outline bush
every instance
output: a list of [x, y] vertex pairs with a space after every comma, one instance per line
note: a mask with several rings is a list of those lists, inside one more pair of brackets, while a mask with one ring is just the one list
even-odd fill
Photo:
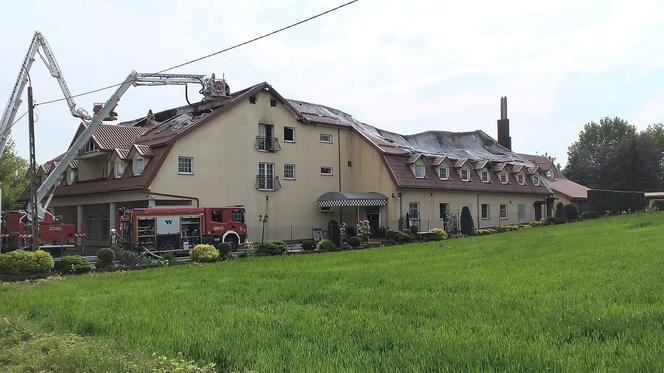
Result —
[[565, 215], [564, 206], [562, 202], [558, 202], [555, 209], [555, 213], [554, 217], [561, 219], [564, 219]]
[[230, 243], [226, 242], [221, 242], [216, 246], [218, 251], [219, 251], [220, 255], [223, 259], [228, 259], [232, 250], [232, 246]]
[[630, 210], [635, 211], [642, 211], [647, 205], [644, 192], [632, 192], [618, 191], [598, 190], [590, 189], [587, 194], [589, 209], [595, 211], [610, 211], [615, 214]]
[[335, 220], [331, 220], [328, 224], [328, 234], [329, 238], [335, 245], [336, 246], [340, 246], [341, 242], [340, 229], [339, 225]]
[[338, 247], [332, 241], [327, 239], [322, 239], [318, 244], [318, 249], [324, 251], [334, 251], [338, 250]]
[[472, 216], [470, 212], [470, 209], [466, 206], [464, 206], [461, 213], [461, 233], [465, 235], [473, 235], [474, 233], [474, 224]]
[[495, 229], [489, 228], [483, 228], [485, 229], [480, 229], [476, 231], [476, 235], [482, 236], [480, 235], [489, 235], [494, 234], [499, 232]]
[[102, 248], [97, 251], [98, 264], [99, 264], [103, 267], [110, 266], [115, 258], [115, 252], [110, 248]]
[[61, 259], [54, 262], [54, 269], [59, 272], [63, 274], [80, 274], [89, 272], [93, 270], [93, 266], [85, 257], [78, 255], [73, 255], [71, 256], [66, 256]]
[[402, 229], [401, 233], [408, 235], [411, 239], [414, 239], [415, 235], [413, 234], [411, 229], [405, 228], [403, 229]]
[[306, 240], [302, 242], [302, 246], [303, 250], [307, 251], [311, 251], [316, 249], [316, 242], [313, 240]]
[[564, 206], [565, 218], [569, 221], [573, 221], [578, 219], [578, 211], [575, 205], [571, 204], [568, 204]]
[[395, 236], [396, 232], [395, 231], [391, 229], [387, 229], [385, 233], [385, 238], [390, 241], [394, 241], [395, 240]]
[[376, 229], [375, 237], [378, 238], [385, 238], [386, 234], [387, 228], [383, 227], [380, 227]]
[[434, 228], [429, 231], [435, 234], [435, 236], [434, 240], [439, 241], [445, 239], [449, 238], [448, 237], [447, 233], [442, 229], [440, 228]]
[[567, 223], [564, 217], [560, 218], [561, 217], [557, 217], [553, 216], [555, 217], [551, 217], [546, 220], [546, 224], [552, 224], [554, 225]]
[[357, 236], [352, 236], [354, 237], [350, 237], [348, 240], [349, 245], [353, 248], [357, 248], [361, 247], [363, 241], [362, 237]]
[[403, 231], [399, 231], [395, 232], [395, 241], [401, 243], [407, 243], [412, 241], [414, 239], [411, 235], [412, 233], [409, 234], [405, 232], [411, 232], [407, 229]]
[[584, 211], [580, 216], [581, 219], [584, 220], [591, 219], [595, 219], [600, 217], [600, 215], [598, 212], [594, 211]]
[[0, 254], [0, 273], [12, 275], [22, 275], [49, 272], [54, 268], [54, 261], [52, 257], [49, 253], [42, 250], [31, 251], [17, 250], [4, 254]]
[[191, 259], [195, 262], [201, 263], [208, 262], [212, 262], [218, 259], [220, 255], [219, 251], [213, 246], [208, 244], [198, 244], [189, 252]]
[[257, 253], [265, 255], [282, 255], [288, 252], [288, 247], [286, 243], [282, 241], [273, 240], [269, 240], [262, 243], [258, 244], [256, 251]]
[[419, 228], [416, 226], [413, 225], [409, 228], [412, 234], [411, 237], [416, 237], [418, 232], [419, 232]]

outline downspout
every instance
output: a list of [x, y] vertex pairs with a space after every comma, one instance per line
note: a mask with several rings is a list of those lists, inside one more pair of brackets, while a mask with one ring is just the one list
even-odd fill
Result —
[[479, 197], [481, 193], [478, 192], [476, 196], [477, 204], [476, 208], [477, 212], [477, 230], [481, 229], [480, 228], [480, 210]]
[[[338, 155], [338, 168], [337, 172], [338, 176], [339, 192], [342, 192], [341, 170], [341, 141], [340, 130], [341, 129], [337, 128], [337, 133]], [[339, 206], [339, 224], [343, 223], [342, 222], [342, 211], [343, 207]], [[359, 206], [358, 209], [359, 211]]]

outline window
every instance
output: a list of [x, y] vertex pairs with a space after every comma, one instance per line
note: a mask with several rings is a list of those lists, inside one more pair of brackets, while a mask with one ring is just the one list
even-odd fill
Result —
[[500, 180], [502, 184], [507, 184], [508, 182], [508, 177], [506, 172], [502, 172], [500, 175]]
[[272, 107], [276, 107], [277, 103], [277, 100], [275, 99], [270, 99], [270, 106]]
[[249, 99], [250, 104], [256, 104], [256, 96], [250, 96]]
[[518, 174], [517, 177], [517, 181], [519, 185], [524, 185], [525, 183], [525, 179], [523, 174]]
[[526, 216], [526, 213], [525, 204], [518, 204], [518, 218], [521, 222], [521, 220], [525, 220]]
[[133, 164], [133, 172], [134, 176], [138, 176], [142, 174], [144, 168], [143, 159], [141, 158], [137, 158], [139, 159], [134, 159]]
[[260, 151], [274, 151], [278, 150], [276, 147], [276, 139], [274, 139], [274, 126], [269, 124], [258, 123], [258, 133], [256, 145], [256, 149]]
[[461, 172], [461, 177], [462, 181], [469, 181], [469, 173], [467, 169], [462, 169]]
[[259, 190], [274, 190], [275, 188], [274, 168], [274, 164], [268, 163], [259, 163], [259, 172], [257, 185]]
[[489, 176], [488, 171], [484, 170], [482, 171], [481, 172], [481, 181], [487, 183], [485, 182], [489, 182]]
[[347, 161], [347, 165], [348, 167], [352, 167], [352, 161]]
[[481, 204], [481, 219], [484, 220], [489, 220], [490, 218], [490, 205], [488, 204]]
[[419, 210], [419, 203], [415, 202], [415, 203], [410, 202], [412, 203], [409, 203], [409, 219], [414, 220], [418, 220], [420, 219]]
[[242, 210], [233, 210], [232, 212], [231, 219], [232, 221], [239, 222], [244, 222], [244, 211]]
[[73, 169], [68, 169], [67, 174], [67, 184], [70, 185], [76, 182], [77, 176], [77, 171]]
[[292, 127], [285, 127], [284, 130], [284, 141], [287, 142], [295, 142], [295, 137], [294, 132], [295, 134], [295, 129]]
[[320, 170], [320, 174], [326, 176], [331, 176], [333, 175], [333, 171], [332, 167], [321, 167]]
[[82, 153], [87, 153], [92, 152], [97, 150], [97, 147], [95, 143], [91, 138], [86, 144], [84, 148], [81, 152]]
[[421, 179], [425, 177], [425, 169], [423, 165], [414, 165], [414, 169], [415, 177]]
[[449, 204], [447, 203], [439, 203], [439, 215], [440, 219], [444, 219], [448, 216], [449, 212]]
[[321, 133], [320, 136], [320, 142], [322, 143], [326, 143], [330, 144], [333, 142], [331, 134], [325, 134]]
[[534, 177], [533, 175], [533, 182], [535, 186], [539, 186], [540, 184], [540, 177], [539, 175], [535, 175]]
[[117, 178], [121, 178], [123, 174], [124, 169], [124, 165], [122, 161], [116, 161], [114, 164], [114, 177]]
[[223, 218], [222, 211], [220, 210], [213, 210], [211, 213], [211, 219], [213, 222], [217, 222], [221, 223], [223, 222]]
[[546, 174], [546, 175], [549, 179], [553, 179], [554, 175], [553, 171], [552, 170], [548, 170]]
[[438, 171], [439, 177], [442, 180], [447, 180], [449, 179], [448, 172], [448, 168], [446, 167], [439, 167]]
[[283, 175], [284, 179], [289, 180], [294, 180], [295, 178], [295, 165], [293, 164], [284, 164], [284, 170]]
[[505, 204], [501, 204], [500, 207], [500, 214], [499, 216], [501, 220], [506, 220], [508, 217], [507, 209], [507, 205]]
[[183, 156], [179, 156], [178, 159], [178, 174], [184, 174], [189, 175], [193, 174], [193, 158], [191, 157]]

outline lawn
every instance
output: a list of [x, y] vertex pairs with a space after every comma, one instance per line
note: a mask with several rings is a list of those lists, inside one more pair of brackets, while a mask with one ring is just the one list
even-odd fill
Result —
[[206, 265], [187, 265], [133, 272], [86, 275], [32, 285], [0, 285], [0, 314], [14, 320], [22, 318], [46, 333], [73, 333], [119, 351], [143, 351], [203, 362], [214, 362], [221, 371], [250, 369], [260, 372], [306, 371], [311, 372], [346, 371], [590, 371], [663, 371], [664, 361], [664, 213], [650, 213], [528, 229], [502, 234], [412, 245], [325, 254], [246, 259]]

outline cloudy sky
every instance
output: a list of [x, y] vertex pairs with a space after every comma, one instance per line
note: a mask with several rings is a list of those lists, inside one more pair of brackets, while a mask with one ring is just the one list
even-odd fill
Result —
[[[664, 120], [664, 17], [664, 5], [655, 1], [438, 1], [362, 1], [298, 27], [241, 48], [174, 71], [184, 73], [225, 75], [233, 91], [267, 80], [285, 97], [329, 105], [347, 112], [359, 120], [381, 128], [406, 134], [430, 130], [468, 131], [480, 129], [495, 137], [500, 96], [507, 96], [513, 148], [520, 152], [553, 154], [564, 165], [567, 149], [585, 123], [606, 116], [620, 116], [640, 128]], [[35, 29], [47, 36], [73, 94], [122, 81], [130, 71], [151, 72], [233, 45], [335, 6], [345, 0], [219, 1], [23, 1], [3, 4], [0, 19], [2, 51], [0, 55], [0, 101], [4, 107]], [[64, 102], [38, 107], [37, 140], [38, 161], [43, 162], [66, 150], [78, 123], [70, 117]], [[149, 109], [158, 110], [184, 104], [183, 87], [131, 88], [117, 108], [121, 121], [143, 116]], [[56, 82], [37, 59], [31, 73], [37, 103], [62, 96]], [[23, 120], [12, 131], [19, 153], [28, 157], [27, 120]], [[112, 90], [75, 99], [78, 105], [90, 110], [94, 102], [106, 102]]]

